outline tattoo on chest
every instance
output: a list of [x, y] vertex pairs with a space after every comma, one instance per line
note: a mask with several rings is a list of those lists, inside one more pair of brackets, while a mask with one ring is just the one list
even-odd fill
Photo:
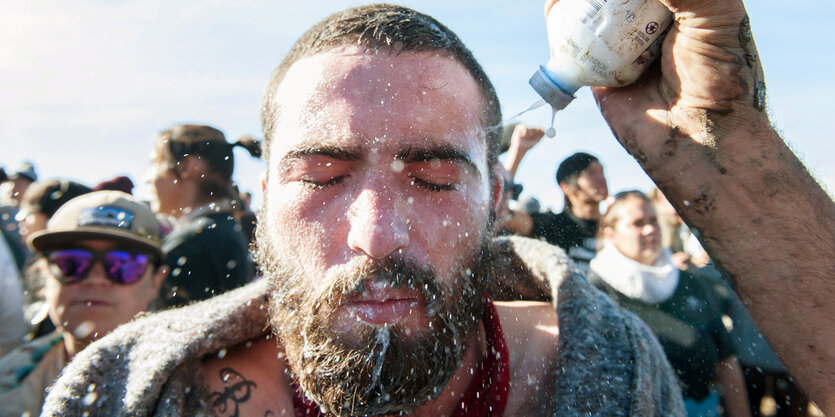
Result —
[[[219, 371], [219, 377], [224, 386], [223, 392], [214, 391], [210, 394], [209, 399], [212, 407], [216, 414], [231, 417], [239, 417], [240, 405], [245, 403], [251, 399], [253, 390], [257, 388], [257, 384], [253, 381], [248, 379], [237, 371], [231, 368], [224, 368]], [[274, 416], [276, 414], [271, 410], [265, 410], [264, 417]]]

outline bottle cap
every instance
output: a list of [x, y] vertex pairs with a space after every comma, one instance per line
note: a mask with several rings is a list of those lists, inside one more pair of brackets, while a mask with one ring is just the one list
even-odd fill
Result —
[[529, 83], [538, 94], [556, 110], [562, 110], [575, 98], [572, 94], [568, 93], [561, 88], [553, 78], [549, 76], [547, 70], [544, 66], [540, 66], [539, 70], [536, 71], [530, 79]]

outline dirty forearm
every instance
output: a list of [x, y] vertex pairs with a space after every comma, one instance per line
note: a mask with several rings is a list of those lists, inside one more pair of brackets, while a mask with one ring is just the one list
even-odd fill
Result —
[[[736, 10], [723, 15], [695, 17], [681, 15], [667, 40], [669, 46], [661, 60], [659, 82], [629, 89], [596, 91], [599, 104], [620, 142], [629, 151], [669, 199], [686, 223], [700, 232], [701, 241], [713, 260], [733, 277], [741, 297], [775, 349], [809, 395], [820, 404], [826, 406], [829, 387], [835, 385], [835, 332], [830, 322], [835, 313], [835, 261], [835, 205], [771, 125], [765, 109], [765, 83], [750, 25], [740, 2]], [[641, 102], [642, 115], [629, 108]]]
[[672, 133], [670, 140], [676, 141], [676, 151], [646, 159], [642, 164], [688, 224], [700, 230], [702, 243], [716, 262], [734, 278], [742, 298], [780, 355], [810, 395], [820, 402], [835, 381], [835, 331], [831, 330], [831, 318], [835, 313], [835, 264], [832, 260], [835, 248], [835, 204], [769, 124], [765, 113], [759, 116], [733, 121], [731, 115], [713, 116], [706, 114], [706, 120], [712, 123], [710, 141], [697, 141]]

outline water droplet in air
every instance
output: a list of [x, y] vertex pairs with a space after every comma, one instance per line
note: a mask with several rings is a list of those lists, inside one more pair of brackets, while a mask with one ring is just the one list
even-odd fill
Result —
[[550, 138], [551, 138], [555, 137], [556, 133], [556, 129], [555, 131], [554, 127], [550, 127], [545, 131], [545, 135]]

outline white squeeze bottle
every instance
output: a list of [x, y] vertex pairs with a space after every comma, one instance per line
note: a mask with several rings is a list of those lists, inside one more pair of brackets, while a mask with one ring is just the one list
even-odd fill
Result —
[[[635, 81], [659, 54], [663, 37], [672, 20], [672, 14], [664, 5], [655, 0], [560, 0], [550, 10], [547, 19], [547, 28], [552, 58], [534, 74], [529, 82], [533, 88], [553, 109], [554, 113], [564, 108], [575, 98], [574, 94], [581, 86], [599, 86], [614, 87], [627, 85]], [[547, 134], [553, 136], [553, 125]]]

